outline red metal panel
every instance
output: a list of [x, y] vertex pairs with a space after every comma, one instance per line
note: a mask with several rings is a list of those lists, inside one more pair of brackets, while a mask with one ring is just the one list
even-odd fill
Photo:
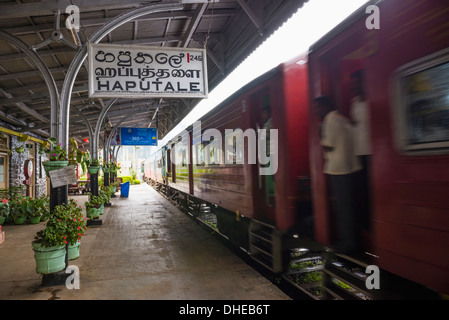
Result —
[[309, 126], [309, 114], [307, 56], [299, 56], [281, 65], [282, 75], [280, 92], [282, 92], [281, 104], [277, 110], [276, 114], [278, 122], [274, 122], [274, 126], [279, 129], [279, 164], [276, 176], [276, 226], [281, 230], [287, 230], [295, 225], [297, 221], [297, 214], [296, 210], [298, 201], [308, 201], [308, 194], [301, 193], [299, 189], [299, 179], [310, 178], [309, 157], [309, 142], [308, 138]]
[[[373, 152], [370, 175], [372, 188], [371, 193], [374, 201], [371, 217], [374, 225], [371, 234], [376, 254], [380, 256], [380, 267], [394, 273], [443, 292], [449, 292], [449, 266], [448, 262], [449, 236], [449, 207], [446, 200], [449, 189], [449, 159], [448, 155], [430, 156], [418, 156], [406, 155], [397, 150], [396, 145], [394, 109], [394, 73], [400, 67], [410, 62], [449, 47], [449, 12], [446, 1], [406, 1], [391, 0], [380, 3], [381, 23], [379, 30], [367, 30], [365, 26], [366, 14], [314, 51], [310, 55], [311, 81], [311, 99], [326, 92], [331, 94], [344, 114], [349, 109], [346, 85], [346, 75], [358, 64], [365, 68], [367, 94], [371, 113], [372, 143]], [[331, 217], [322, 170], [322, 158], [316, 119], [311, 118], [311, 166], [314, 190], [315, 215], [317, 226], [317, 240], [329, 244], [329, 234]], [[323, 81], [323, 74], [327, 79], [325, 87], [318, 84]]]
[[[251, 189], [251, 172], [248, 167], [250, 166], [245, 160], [245, 164], [226, 164], [224, 160], [224, 155], [221, 154], [222, 164], [211, 164], [199, 165], [195, 159], [193, 165], [193, 183], [195, 196], [206, 201], [213, 203], [233, 212], [239, 211], [241, 215], [251, 218], [253, 217], [253, 209]], [[241, 128], [244, 132], [248, 127], [248, 112], [245, 106], [245, 95], [243, 94], [230, 101], [228, 101], [200, 119], [202, 133], [209, 129], [217, 129], [220, 133], [223, 139], [221, 145], [222, 151], [224, 151], [225, 130]], [[247, 148], [245, 148], [245, 157], [247, 157]], [[194, 147], [191, 152], [195, 152]]]

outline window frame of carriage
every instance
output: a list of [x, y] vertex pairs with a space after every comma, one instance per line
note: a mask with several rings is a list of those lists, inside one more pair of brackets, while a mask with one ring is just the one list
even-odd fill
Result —
[[[409, 102], [407, 98], [408, 95], [405, 88], [406, 80], [411, 76], [423, 73], [426, 71], [446, 65], [449, 67], [449, 48], [445, 49], [418, 59], [404, 65], [397, 69], [393, 77], [393, 109], [393, 125], [396, 147], [400, 153], [407, 155], [426, 155], [449, 154], [449, 136], [447, 140], [416, 143], [411, 143], [408, 131], [410, 128], [408, 121], [409, 114], [406, 109]], [[449, 108], [449, 101], [447, 105]], [[449, 96], [449, 88], [448, 93]]]

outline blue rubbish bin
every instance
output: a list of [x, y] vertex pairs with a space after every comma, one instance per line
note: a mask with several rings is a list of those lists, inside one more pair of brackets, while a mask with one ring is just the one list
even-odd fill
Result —
[[129, 193], [130, 183], [128, 180], [128, 182], [122, 183], [120, 184], [121, 188], [121, 195], [119, 196], [124, 197], [128, 197]]

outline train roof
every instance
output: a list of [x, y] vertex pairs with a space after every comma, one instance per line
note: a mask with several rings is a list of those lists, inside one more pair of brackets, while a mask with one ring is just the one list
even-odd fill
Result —
[[[281, 63], [275, 67], [266, 72], [252, 80], [234, 92], [224, 100], [205, 114], [198, 119], [200, 121], [206, 117], [210, 116], [211, 113], [216, 112], [220, 108], [228, 104], [243, 94], [248, 91], [271, 78], [275, 76], [286, 66], [296, 62], [307, 55], [303, 53], [287, 61]], [[184, 129], [190, 133], [193, 129], [193, 124], [191, 124]], [[179, 136], [176, 136], [168, 141], [166, 144], [169, 144], [175, 142]]]
[[310, 54], [317, 50], [330, 41], [339, 34], [346, 30], [350, 26], [357, 21], [366, 15], [366, 10], [367, 6], [371, 5], [375, 5], [377, 6], [387, 0], [371, 0], [366, 3], [360, 7], [349, 16], [330, 31], [309, 47], [309, 54]]

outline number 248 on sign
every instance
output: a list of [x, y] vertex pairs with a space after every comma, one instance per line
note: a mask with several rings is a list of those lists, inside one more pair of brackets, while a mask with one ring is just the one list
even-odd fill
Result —
[[188, 53], [187, 56], [187, 62], [190, 63], [192, 61], [200, 61], [201, 63], [202, 59], [202, 56], [200, 55], [193, 55]]

